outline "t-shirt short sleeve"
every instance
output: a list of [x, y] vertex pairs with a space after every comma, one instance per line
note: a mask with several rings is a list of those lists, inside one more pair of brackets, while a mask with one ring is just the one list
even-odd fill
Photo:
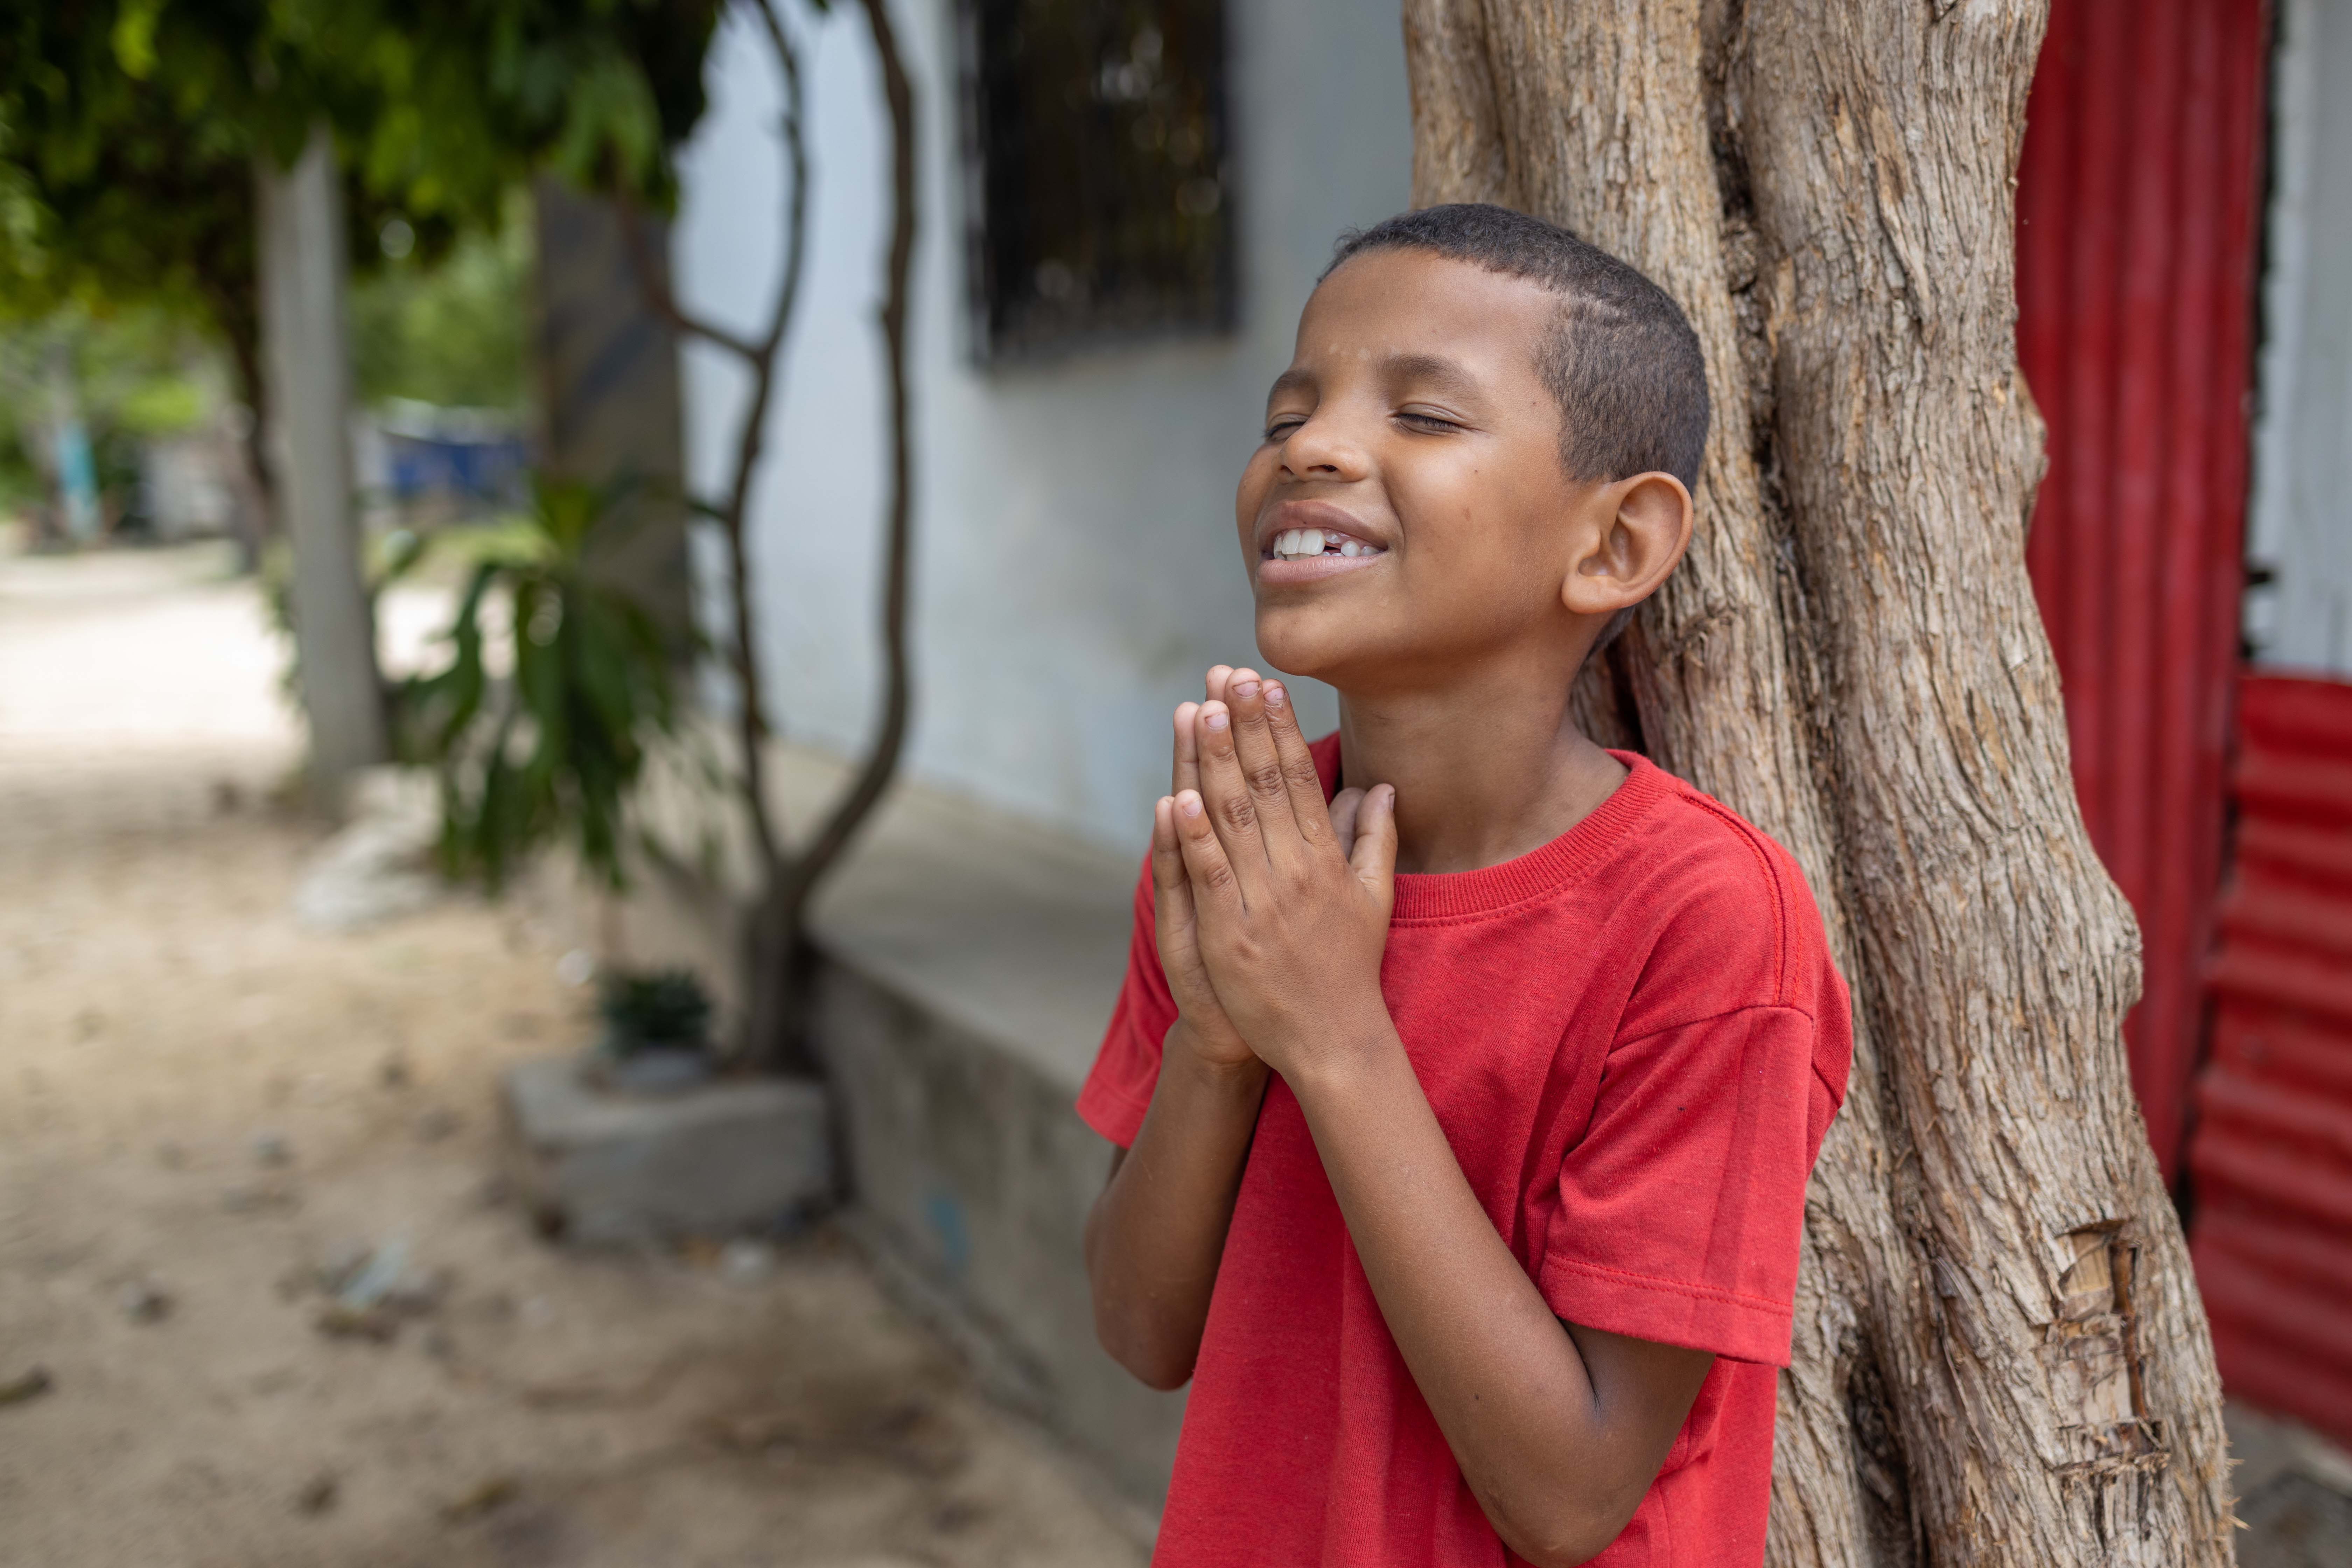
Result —
[[1590, 1124], [1564, 1155], [1537, 1281], [1556, 1314], [1580, 1325], [1753, 1362], [1787, 1365], [1805, 1185], [1835, 1094], [1815, 1071], [1820, 1036], [1812, 1012], [1791, 1005], [1755, 1005], [1614, 1042], [1605, 1060]]
[[1178, 1013], [1157, 955], [1150, 867], [1147, 858], [1137, 889], [1129, 961], [1121, 989], [1098, 1054], [1076, 1101], [1076, 1111], [1089, 1127], [1122, 1148], [1132, 1147], [1156, 1086], [1165, 1037]]

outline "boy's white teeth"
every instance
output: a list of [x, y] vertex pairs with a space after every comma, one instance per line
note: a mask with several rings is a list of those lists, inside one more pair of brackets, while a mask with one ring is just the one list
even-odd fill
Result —
[[1284, 531], [1272, 542], [1270, 553], [1279, 559], [1302, 559], [1321, 556], [1328, 552], [1349, 558], [1376, 553], [1375, 548], [1342, 534], [1312, 528]]

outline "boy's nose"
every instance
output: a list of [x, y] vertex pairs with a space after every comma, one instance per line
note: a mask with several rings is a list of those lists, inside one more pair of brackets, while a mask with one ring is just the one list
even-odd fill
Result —
[[1310, 420], [1295, 430], [1282, 447], [1281, 465], [1286, 474], [1301, 479], [1350, 479], [1361, 476], [1365, 467], [1361, 449], [1327, 420]]

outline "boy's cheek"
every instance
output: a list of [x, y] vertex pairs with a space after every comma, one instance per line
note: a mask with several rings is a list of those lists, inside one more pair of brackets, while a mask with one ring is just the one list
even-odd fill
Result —
[[1244, 466], [1237, 488], [1235, 505], [1235, 520], [1238, 537], [1246, 557], [1255, 558], [1255, 538], [1256, 519], [1266, 504], [1276, 464], [1273, 449], [1262, 444]]

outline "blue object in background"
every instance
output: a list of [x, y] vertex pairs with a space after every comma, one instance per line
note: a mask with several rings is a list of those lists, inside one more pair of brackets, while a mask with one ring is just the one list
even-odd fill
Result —
[[56, 442], [56, 458], [65, 510], [65, 529], [69, 537], [80, 542], [94, 539], [98, 531], [99, 504], [92, 454], [85, 425], [78, 418], [67, 421], [59, 429]]
[[408, 502], [436, 495], [456, 495], [484, 501], [512, 500], [520, 491], [520, 479], [529, 463], [526, 445], [520, 437], [507, 437], [479, 441], [385, 433], [389, 491], [398, 501]]
[[924, 1194], [923, 1214], [940, 1247], [942, 1258], [950, 1275], [961, 1275], [969, 1266], [971, 1250], [971, 1235], [962, 1205], [950, 1192], [934, 1186]]
[[492, 504], [518, 502], [525, 493], [530, 458], [528, 444], [515, 428], [512, 417], [497, 411], [447, 408], [394, 398], [379, 426], [384, 459], [383, 488], [393, 500], [405, 504], [434, 498], [447, 498]]

